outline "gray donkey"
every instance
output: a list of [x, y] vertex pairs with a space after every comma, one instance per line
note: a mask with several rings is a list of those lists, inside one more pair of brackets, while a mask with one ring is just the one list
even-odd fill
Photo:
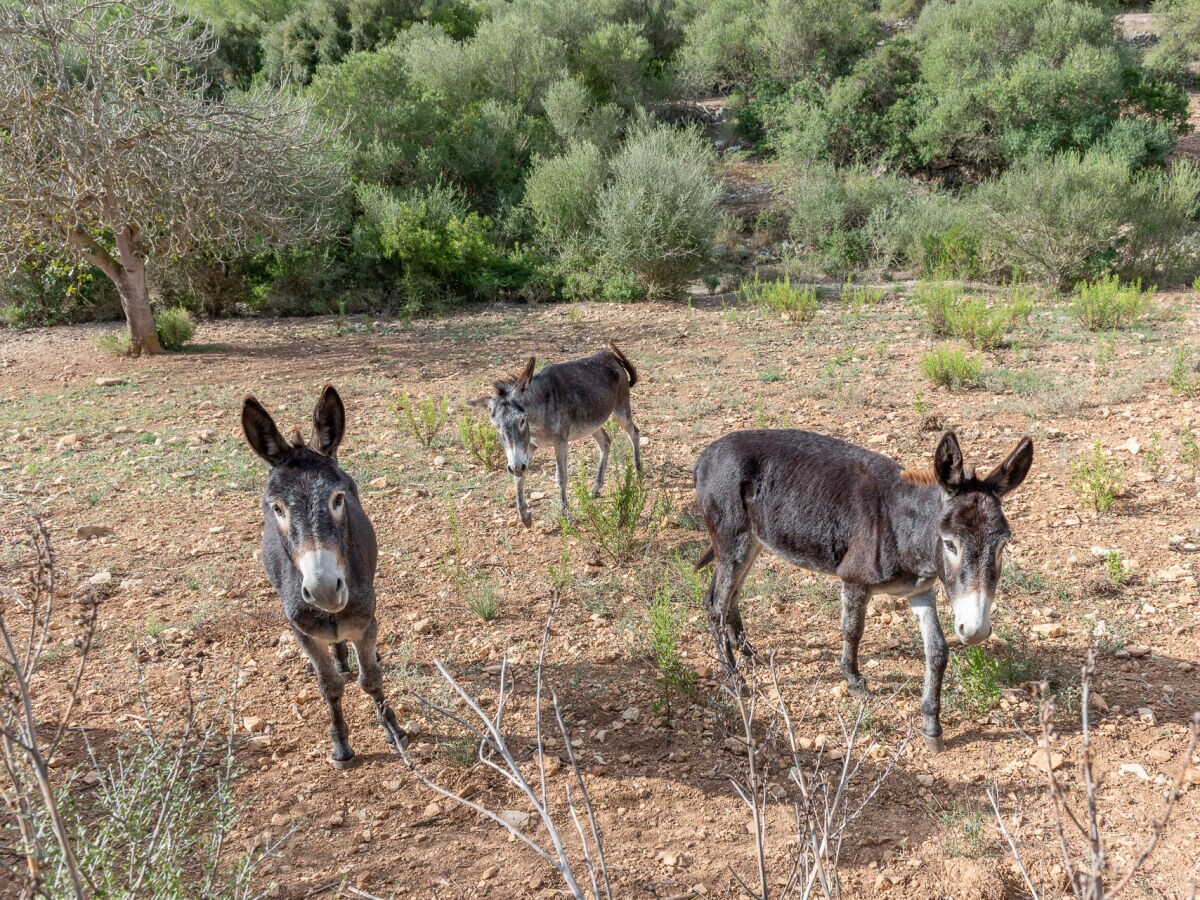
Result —
[[935, 584], [940, 579], [953, 612], [959, 642], [969, 646], [985, 641], [991, 633], [990, 612], [1010, 531], [1000, 499], [1023, 482], [1033, 461], [1033, 442], [1024, 437], [1006, 460], [981, 480], [966, 466], [954, 433], [946, 432], [935, 451], [932, 472], [906, 470], [890, 459], [835, 438], [797, 430], [746, 430], [724, 436], [702, 451], [695, 468], [697, 500], [711, 537], [711, 546], [697, 565], [698, 570], [716, 558], [715, 572], [705, 600], [713, 638], [725, 673], [736, 678], [736, 653], [753, 654], [744, 636], [736, 595], [763, 547], [793, 564], [842, 579], [842, 669], [852, 692], [861, 697], [868, 694], [857, 660], [868, 597], [877, 592], [906, 597], [918, 619], [926, 656], [925, 679], [921, 703], [926, 743], [936, 752], [943, 749], [939, 696], [949, 651], [935, 609]]
[[535, 357], [531, 356], [522, 372], [493, 384], [496, 393], [468, 403], [486, 409], [506, 455], [508, 469], [516, 484], [517, 508], [522, 522], [527, 528], [533, 523], [524, 494], [524, 479], [532, 453], [538, 446], [553, 445], [556, 463], [556, 478], [563, 513], [568, 512], [568, 442], [590, 436], [599, 444], [600, 456], [592, 492], [598, 496], [603, 486], [611, 440], [603, 425], [613, 416], [629, 436], [637, 472], [641, 473], [640, 435], [631, 413], [630, 390], [638, 381], [637, 369], [613, 342], [609, 348], [571, 362], [548, 365], [535, 374]]
[[374, 582], [378, 549], [374, 530], [360, 504], [355, 481], [340, 468], [335, 457], [345, 429], [345, 410], [334, 387], [327, 385], [314, 410], [312, 434], [307, 445], [296, 428], [290, 443], [282, 437], [272, 417], [254, 397], [244, 399], [242, 425], [249, 446], [271, 467], [263, 497], [262, 567], [281, 598], [284, 613], [296, 640], [312, 664], [331, 717], [332, 763], [346, 769], [353, 757], [341, 704], [345, 673], [350, 672], [347, 642], [353, 643], [359, 670], [359, 684], [374, 702], [376, 714], [388, 743], [398, 749], [409, 742], [383, 692], [377, 645]]

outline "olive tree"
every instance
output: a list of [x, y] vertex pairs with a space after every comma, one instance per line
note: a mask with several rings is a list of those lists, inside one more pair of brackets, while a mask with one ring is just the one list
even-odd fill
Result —
[[167, 0], [0, 0], [0, 264], [15, 264], [33, 250], [51, 250], [95, 266], [116, 284], [126, 316], [132, 354], [160, 352], [147, 290], [146, 265], [155, 259], [196, 252], [237, 253], [256, 247], [296, 245], [330, 234], [340, 220], [348, 177], [336, 130], [299, 95], [260, 90], [212, 98], [202, 73], [218, 46], [212, 36]]

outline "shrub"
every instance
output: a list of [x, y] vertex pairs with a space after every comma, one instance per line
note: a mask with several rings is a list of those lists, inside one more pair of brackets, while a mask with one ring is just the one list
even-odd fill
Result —
[[664, 575], [662, 582], [655, 590], [646, 613], [645, 629], [650, 659], [658, 673], [662, 696], [654, 704], [655, 710], [669, 720], [671, 697], [675, 694], [691, 691], [697, 675], [684, 662], [679, 649], [679, 640], [683, 630], [686, 610], [676, 608], [669, 575]]
[[1072, 312], [1083, 327], [1092, 331], [1127, 327], [1148, 311], [1155, 287], [1142, 291], [1140, 280], [1123, 285], [1115, 274], [1090, 282], [1083, 282], [1077, 285], [1075, 298], [1072, 303]]
[[486, 418], [478, 418], [472, 414], [468, 408], [464, 408], [461, 413], [458, 425], [460, 441], [464, 449], [476, 464], [490, 471], [498, 471], [505, 466], [505, 457], [496, 431]]
[[1156, 0], [1152, 5], [1155, 24], [1159, 33], [1159, 41], [1145, 52], [1145, 63], [1148, 68], [1161, 75], [1182, 81], [1187, 77], [1191, 63], [1200, 57], [1200, 5], [1193, 0]]
[[685, 28], [683, 45], [676, 56], [683, 83], [696, 94], [749, 86], [761, 70], [764, 45], [761, 21], [763, 0], [712, 0], [700, 14], [689, 21]]
[[[1073, 0], [965, 0], [927, 5], [918, 20], [917, 33], [922, 42], [921, 86], [911, 138], [923, 163], [954, 164], [992, 168], [1013, 162], [1030, 153], [1047, 154], [1065, 150], [1085, 150], [1103, 141], [1120, 116], [1160, 118], [1177, 127], [1186, 120], [1186, 98], [1178, 90], [1139, 78], [1135, 52], [1117, 39], [1107, 8]], [[1136, 155], [1147, 157], [1162, 150], [1158, 135], [1148, 135], [1156, 146]], [[1132, 131], [1122, 136], [1126, 143], [1135, 136]]]
[[1200, 374], [1197, 370], [1197, 366], [1191, 362], [1188, 346], [1184, 343], [1179, 343], [1172, 355], [1171, 368], [1167, 380], [1170, 387], [1178, 393], [1190, 398], [1200, 394]]
[[1027, 318], [1032, 308], [1031, 300], [1021, 297], [989, 305], [983, 298], [965, 296], [962, 288], [947, 282], [937, 283], [921, 282], [914, 292], [914, 299], [924, 307], [931, 329], [935, 334], [963, 338], [975, 349], [994, 349], [1002, 344], [1004, 336], [1016, 322]]
[[762, 309], [773, 312], [796, 324], [811, 321], [815, 316], [818, 306], [816, 291], [812, 286], [793, 287], [789, 276], [767, 282], [761, 281], [757, 271], [752, 280], [743, 281], [738, 290], [738, 295], [743, 301]]
[[1190, 426], [1185, 422], [1181, 422], [1179, 431], [1180, 445], [1180, 459], [1190, 470], [1194, 479], [1200, 474], [1200, 440]]
[[193, 338], [195, 331], [195, 323], [190, 313], [182, 307], [174, 307], [161, 310], [154, 316], [155, 327], [159, 341], [165, 350], [179, 350]]
[[605, 174], [605, 163], [598, 148], [589, 142], [573, 144], [562, 156], [537, 161], [527, 180], [523, 202], [532, 212], [539, 237], [544, 246], [559, 252], [583, 246], [590, 239], [590, 231]]
[[625, 109], [634, 108], [642, 98], [646, 67], [651, 53], [651, 46], [636, 23], [628, 21], [621, 23], [608, 23], [590, 34], [578, 49], [575, 63], [581, 79], [588, 87], [595, 98], [602, 102], [612, 102]]
[[429, 449], [445, 424], [447, 419], [448, 402], [445, 398], [428, 398], [416, 403], [406, 392], [402, 392], [393, 403], [400, 429], [407, 433], [423, 448]]
[[878, 176], [857, 165], [841, 172], [825, 166], [805, 173], [798, 182], [792, 194], [793, 215], [789, 232], [801, 251], [811, 257], [819, 268], [832, 276], [843, 279], [859, 271], [885, 272], [904, 259], [906, 240], [900, 225], [912, 201], [913, 190], [907, 180], [891, 175]]
[[1090, 455], [1082, 457], [1072, 462], [1071, 469], [1071, 483], [1073, 491], [1086, 503], [1097, 512], [1104, 515], [1111, 511], [1117, 496], [1124, 487], [1124, 473], [1120, 463], [1105, 453], [1101, 445], [1097, 441]]
[[1130, 572], [1124, 560], [1123, 555], [1120, 550], [1112, 549], [1105, 555], [1105, 567], [1111, 583], [1117, 587], [1121, 587], [1129, 580]]
[[695, 272], [708, 259], [715, 236], [723, 221], [720, 205], [721, 189], [710, 171], [713, 150], [698, 132], [643, 122], [636, 126], [620, 150], [610, 160], [611, 179], [599, 196], [596, 214], [596, 234], [600, 256], [607, 259], [612, 267], [631, 271], [649, 296], [677, 294]]
[[597, 105], [586, 87], [575, 79], [567, 78], [556, 82], [547, 89], [543, 102], [546, 119], [563, 144], [568, 147], [576, 143], [591, 143], [602, 151], [608, 151], [615, 143], [623, 125], [623, 112], [612, 103]]
[[863, 0], [768, 0], [764, 15], [761, 19], [769, 68], [765, 76], [778, 82], [792, 82], [805, 77], [814, 77], [826, 83], [836, 76], [848, 72], [860, 55], [874, 45], [880, 33], [880, 25], [872, 14], [871, 5]]
[[[659, 528], [669, 509], [669, 500], [665, 494], [654, 494], [634, 467], [632, 459], [626, 459], [623, 473], [607, 494], [593, 497], [586, 467], [581, 465], [572, 487], [575, 504], [573, 517], [564, 519], [563, 529], [618, 564], [629, 561], [652, 537]], [[644, 515], [646, 520], [646, 537], [638, 537]]]
[[969, 713], [980, 714], [989, 711], [999, 700], [1003, 686], [1019, 684], [1030, 679], [1032, 666], [1029, 660], [1011, 643], [1005, 651], [998, 653], [986, 646], [975, 646], [951, 655], [951, 670], [957, 685], [957, 698]]
[[919, 364], [920, 371], [932, 383], [954, 390], [978, 385], [982, 369], [982, 362], [978, 356], [969, 356], [958, 348], [942, 347], [933, 350], [923, 356]]

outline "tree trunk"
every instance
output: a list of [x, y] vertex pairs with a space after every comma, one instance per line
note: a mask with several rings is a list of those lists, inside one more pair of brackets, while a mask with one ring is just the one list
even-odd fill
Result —
[[115, 281], [127, 321], [130, 341], [130, 354], [135, 357], [144, 354], [162, 353], [163, 349], [158, 339], [150, 304], [144, 261], [139, 260], [133, 268], [122, 267]]

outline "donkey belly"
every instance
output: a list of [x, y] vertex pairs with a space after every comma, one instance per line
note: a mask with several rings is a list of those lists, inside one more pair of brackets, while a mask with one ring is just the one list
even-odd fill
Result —
[[774, 535], [766, 536], [756, 533], [759, 542], [774, 555], [792, 564], [807, 570], [827, 575], [837, 575], [837, 561], [821, 548], [817, 546], [793, 541], [785, 541]]

